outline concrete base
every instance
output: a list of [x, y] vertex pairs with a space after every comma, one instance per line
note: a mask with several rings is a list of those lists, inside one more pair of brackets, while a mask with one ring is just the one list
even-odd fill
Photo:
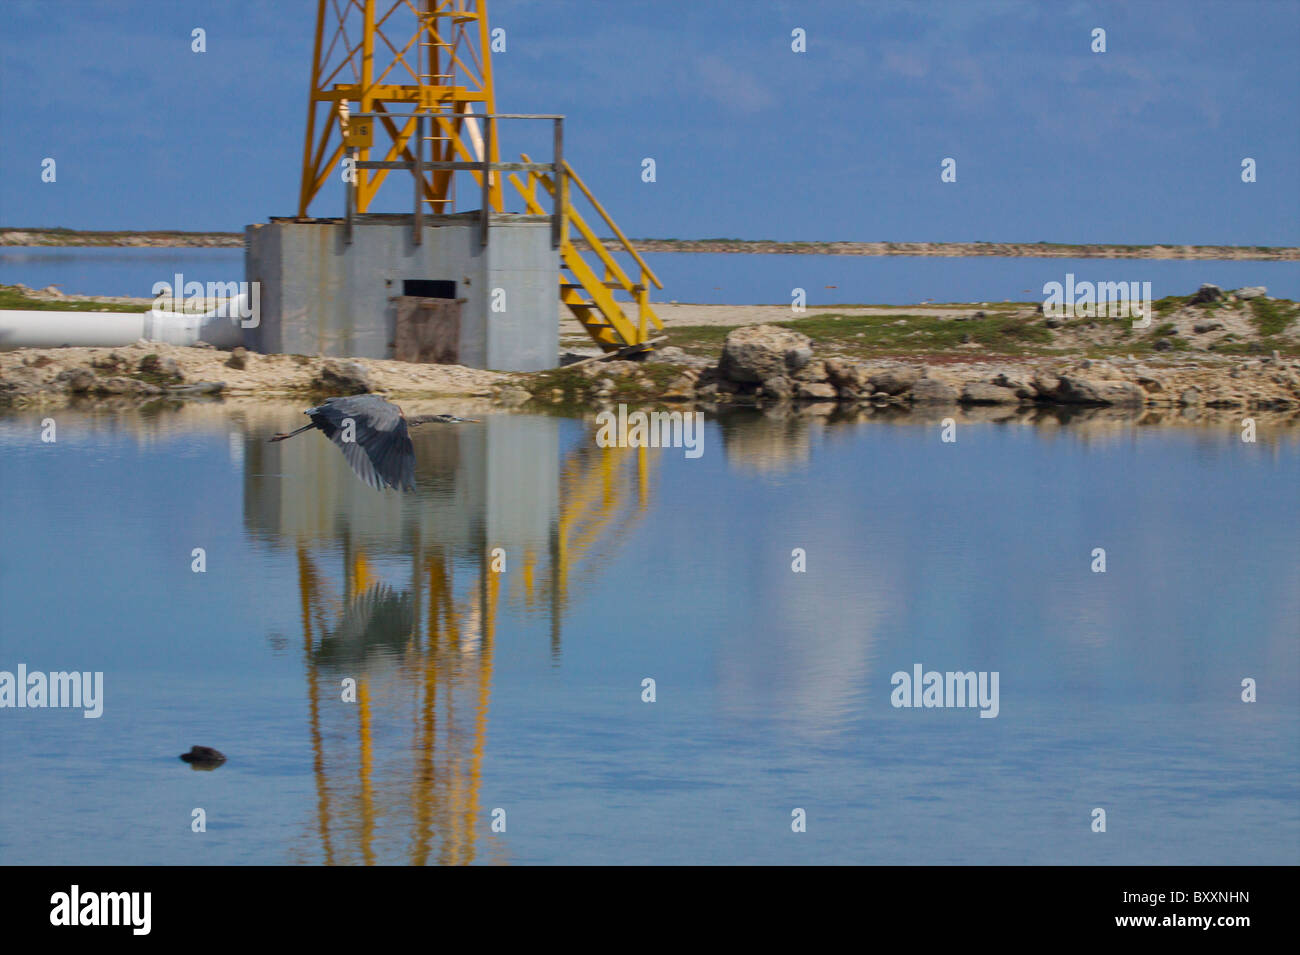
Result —
[[276, 221], [246, 227], [245, 281], [261, 283], [259, 325], [246, 331], [246, 346], [258, 352], [393, 359], [397, 318], [396, 297], [437, 295], [460, 300], [459, 363], [472, 367], [511, 371], [538, 371], [557, 365], [559, 253], [551, 247], [549, 222], [538, 218], [493, 214], [488, 247], [480, 246], [477, 212], [442, 218], [424, 228], [422, 245], [414, 244], [409, 216], [370, 216], [354, 219], [351, 244], [347, 244], [342, 220]]

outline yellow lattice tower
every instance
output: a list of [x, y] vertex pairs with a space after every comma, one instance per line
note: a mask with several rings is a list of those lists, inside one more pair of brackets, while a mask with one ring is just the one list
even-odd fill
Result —
[[[435, 162], [482, 161], [485, 144], [492, 163], [500, 160], [494, 119], [474, 118], [474, 114], [495, 115], [490, 52], [490, 33], [485, 0], [332, 0], [319, 0], [304, 151], [298, 217], [307, 218], [309, 207], [331, 175], [339, 174], [344, 153], [354, 149], [357, 161], [413, 162], [418, 128], [424, 129], [422, 158]], [[421, 170], [421, 193], [435, 215], [455, 211], [454, 172], [445, 170]], [[357, 168], [355, 210], [365, 214], [391, 170]], [[503, 211], [500, 176], [490, 176], [490, 207]]]

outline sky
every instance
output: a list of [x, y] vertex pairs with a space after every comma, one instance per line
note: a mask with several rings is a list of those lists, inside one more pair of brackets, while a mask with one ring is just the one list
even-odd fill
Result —
[[[1073, 242], [1300, 245], [1300, 3], [1295, 0], [1132, 0], [1116, 3], [1015, 0], [804, 2], [492, 0], [489, 21], [505, 30], [506, 50], [493, 57], [498, 111], [566, 114], [566, 156], [629, 236], [804, 240]], [[308, 0], [6, 1], [0, 5], [0, 225], [114, 229], [234, 230], [296, 211], [316, 4]], [[536, 147], [536, 136], [502, 124], [505, 156]], [[341, 192], [331, 187], [311, 206], [317, 216], [342, 214]], [[206, 30], [206, 53], [191, 51], [191, 30]], [[956, 182], [941, 182], [942, 161], [955, 159]], [[45, 158], [56, 159], [56, 182], [40, 179]], [[1256, 182], [1242, 182], [1242, 160], [1255, 160]], [[1105, 29], [1106, 52], [1092, 52], [1095, 28]], [[641, 179], [645, 158], [655, 159], [655, 182]], [[796, 28], [806, 35], [806, 52], [791, 49]]]

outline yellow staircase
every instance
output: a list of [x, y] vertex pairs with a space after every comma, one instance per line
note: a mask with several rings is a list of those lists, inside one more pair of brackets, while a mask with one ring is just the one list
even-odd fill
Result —
[[[508, 178], [523, 197], [529, 214], [544, 215], [545, 211], [536, 191], [539, 184], [562, 211], [560, 297], [573, 315], [605, 352], [636, 353], [653, 349], [650, 326], [662, 331], [663, 325], [649, 304], [649, 285], [662, 289], [663, 285], [638, 252], [566, 161], [564, 165], [563, 197], [557, 201], [552, 177], [529, 170], [526, 186], [514, 173]], [[633, 272], [639, 271], [639, 281], [633, 281], [573, 204], [568, 182], [574, 183], [617, 238], [624, 252], [633, 259]], [[588, 246], [595, 260], [589, 262], [570, 236], [571, 224]], [[533, 162], [527, 154], [522, 154], [523, 162]], [[628, 299], [620, 300], [617, 295], [627, 295]]]

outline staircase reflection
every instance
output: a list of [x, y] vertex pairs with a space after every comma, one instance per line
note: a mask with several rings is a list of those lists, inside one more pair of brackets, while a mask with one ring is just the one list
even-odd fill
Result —
[[[590, 429], [562, 440], [557, 418], [492, 417], [480, 428], [417, 433], [417, 491], [412, 495], [376, 494], [354, 480], [328, 441], [268, 445], [255, 433], [246, 444], [245, 521], [250, 530], [277, 546], [291, 546], [296, 554], [311, 747], [317, 799], [314, 828], [325, 864], [459, 864], [508, 862], [508, 835], [491, 833], [490, 806], [481, 801], [498, 613], [513, 626], [548, 615], [551, 664], [560, 662], [563, 621], [570, 605], [598, 581], [630, 530], [649, 509], [652, 449], [598, 448]], [[343, 700], [348, 680], [355, 680], [355, 702]]]

